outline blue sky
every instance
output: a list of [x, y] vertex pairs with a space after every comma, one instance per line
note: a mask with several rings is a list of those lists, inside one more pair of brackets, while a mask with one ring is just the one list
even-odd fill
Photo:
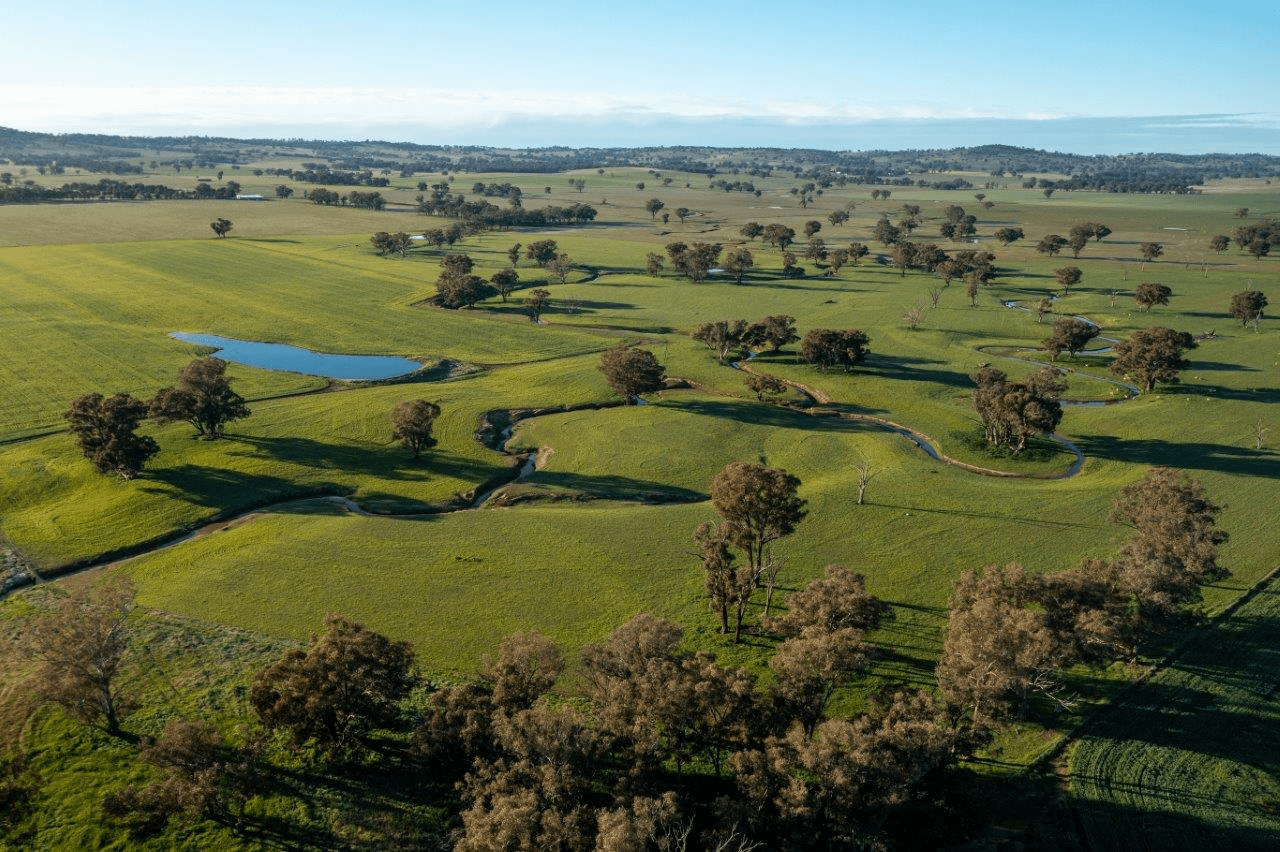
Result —
[[862, 138], [918, 148], [973, 143], [968, 135], [1006, 131], [1033, 145], [1037, 127], [1076, 146], [1090, 144], [1089, 134], [1062, 135], [1084, 117], [1217, 116], [1210, 121], [1143, 121], [1138, 136], [1094, 128], [1096, 150], [1186, 150], [1212, 144], [1280, 154], [1280, 107], [1266, 96], [1277, 58], [1278, 0], [1080, 4], [917, 2], [908, 4], [844, 2], [797, 4], [746, 2], [545, 2], [418, 3], [244, 2], [197, 4], [126, 1], [25, 4], [4, 14], [5, 49], [0, 58], [0, 125], [43, 131], [392, 139], [430, 143], [511, 144], [783, 144], [849, 147]]

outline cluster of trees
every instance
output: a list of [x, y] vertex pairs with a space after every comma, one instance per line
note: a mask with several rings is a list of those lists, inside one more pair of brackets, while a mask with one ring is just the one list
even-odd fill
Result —
[[176, 189], [160, 184], [134, 183], [104, 178], [94, 183], [82, 182], [67, 183], [59, 187], [47, 187], [29, 183], [10, 185], [0, 185], [0, 203], [37, 203], [54, 201], [175, 200], [204, 199], [235, 199], [240, 191], [240, 184], [229, 180], [224, 186], [214, 187], [202, 183], [192, 190]]
[[[519, 275], [515, 268], [520, 256], [521, 244], [515, 244], [507, 253], [512, 267], [497, 271], [488, 282], [473, 273], [474, 264], [470, 256], [464, 253], [446, 255], [441, 258], [441, 271], [436, 283], [438, 304], [447, 308], [473, 307], [478, 301], [499, 293], [504, 302], [519, 283]], [[555, 240], [538, 240], [524, 247], [524, 257], [536, 263], [563, 284], [574, 268], [571, 258], [559, 250]], [[539, 288], [526, 301], [535, 322], [548, 301], [549, 293]]]
[[311, 163], [305, 165], [310, 167], [300, 170], [287, 169], [282, 172], [292, 180], [299, 182], [332, 186], [351, 186], [384, 187], [390, 186], [390, 181], [387, 177], [377, 176], [370, 170], [353, 171], [329, 168], [323, 165]]
[[385, 209], [386, 199], [378, 192], [369, 192], [353, 190], [344, 195], [332, 190], [320, 187], [305, 192], [303, 196], [316, 204], [331, 206], [348, 206], [379, 211]]
[[1087, 222], [1072, 226], [1069, 232], [1069, 237], [1066, 244], [1071, 248], [1074, 257], [1077, 258], [1091, 239], [1099, 242], [1113, 232], [1106, 224], [1092, 222]]
[[[690, 245], [678, 241], [667, 244], [666, 250], [673, 267], [692, 281], [697, 283], [705, 280], [711, 269], [716, 267], [722, 250], [721, 244], [697, 242]], [[749, 251], [746, 256], [740, 258], [739, 268], [745, 270], [749, 265], [744, 262], [751, 259]]]
[[725, 192], [741, 192], [752, 193], [758, 197], [762, 194], [751, 181], [729, 181], [722, 179], [712, 181], [709, 185], [710, 189], [719, 189]]
[[597, 210], [589, 204], [575, 203], [567, 206], [553, 205], [530, 210], [517, 203], [521, 197], [510, 191], [507, 196], [513, 203], [505, 209], [484, 200], [468, 200], [462, 193], [452, 194], [449, 183], [432, 184], [426, 194], [418, 196], [418, 212], [425, 215], [441, 216], [459, 219], [466, 227], [476, 230], [489, 228], [498, 229], [514, 227], [543, 227], [568, 224], [582, 224], [596, 219]]
[[475, 265], [467, 253], [445, 255], [440, 259], [441, 271], [436, 282], [437, 300], [441, 306], [453, 309], [465, 307], [470, 308], [477, 302], [492, 295], [495, 291], [484, 279], [471, 273]]
[[936, 678], [950, 716], [978, 727], [996, 724], [1017, 706], [1038, 694], [1066, 704], [1056, 672], [1077, 662], [1100, 663], [1136, 654], [1139, 643], [1183, 621], [1184, 606], [1199, 599], [1201, 584], [1226, 575], [1216, 562], [1216, 549], [1227, 537], [1214, 527], [1219, 508], [1209, 500], [1202, 485], [1181, 472], [1154, 467], [1138, 482], [1121, 489], [1110, 517], [1134, 532], [1110, 559], [1087, 559], [1076, 569], [1044, 574], [1033, 574], [1017, 564], [967, 572], [956, 584]]
[[738, 359], [749, 350], [761, 350], [767, 347], [775, 353], [783, 346], [799, 339], [795, 329], [795, 318], [788, 315], [770, 315], [755, 323], [749, 323], [745, 320], [722, 320], [700, 324], [691, 335], [694, 340], [701, 342], [714, 352], [721, 363], [730, 358]]
[[976, 233], [976, 216], [966, 213], [963, 207], [956, 205], [948, 205], [944, 214], [945, 220], [940, 226], [940, 236], [955, 241], [966, 241]]
[[1129, 339], [1116, 343], [1113, 348], [1114, 358], [1109, 367], [1111, 373], [1136, 380], [1144, 392], [1152, 391], [1156, 383], [1178, 383], [1180, 372], [1190, 366], [1190, 362], [1183, 357], [1183, 352], [1198, 347], [1191, 333], [1175, 331], [1164, 327], [1157, 326], [1133, 332]]
[[801, 342], [800, 351], [801, 358], [808, 363], [815, 364], [824, 372], [829, 368], [839, 366], [846, 372], [858, 364], [863, 362], [869, 353], [869, 338], [864, 331], [855, 329], [839, 330], [816, 328], [806, 333]]
[[392, 234], [384, 231], [380, 231], [371, 236], [370, 241], [382, 256], [391, 253], [404, 257], [408, 249], [412, 247], [413, 241], [412, 237], [403, 231]]
[[986, 443], [994, 447], [1008, 446], [1016, 456], [1023, 451], [1029, 438], [1037, 434], [1052, 434], [1062, 417], [1061, 397], [1067, 387], [1060, 371], [1053, 367], [1043, 367], [1021, 382], [1010, 381], [1006, 373], [984, 363], [971, 377], [976, 386], [973, 396], [974, 407], [980, 418]]
[[[1233, 233], [1233, 239], [1239, 248], [1247, 251], [1257, 259], [1269, 254], [1272, 248], [1280, 245], [1280, 220], [1261, 220], [1251, 225], [1237, 227]], [[1224, 244], [1221, 249], [1214, 249], [1218, 251], [1225, 250]]]
[[159, 452], [159, 446], [151, 436], [135, 434], [143, 420], [150, 418], [161, 424], [184, 420], [194, 426], [198, 437], [220, 437], [227, 422], [248, 416], [250, 412], [243, 399], [230, 386], [230, 380], [225, 374], [226, 362], [208, 355], [192, 361], [178, 373], [178, 385], [160, 389], [149, 403], [127, 394], [116, 394], [106, 397], [99, 393], [87, 394], [74, 399], [64, 417], [84, 456], [91, 461], [98, 473], [113, 473], [132, 480], [151, 457]]
[[520, 187], [507, 182], [501, 184], [493, 183], [486, 184], [478, 181], [472, 185], [471, 190], [472, 194], [488, 197], [498, 197], [510, 199], [518, 199], [523, 195], [523, 191]]

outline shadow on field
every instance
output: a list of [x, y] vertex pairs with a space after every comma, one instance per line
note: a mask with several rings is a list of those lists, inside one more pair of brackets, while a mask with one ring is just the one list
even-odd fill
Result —
[[502, 465], [484, 464], [476, 460], [433, 449], [425, 452], [415, 462], [407, 450], [398, 446], [357, 446], [327, 443], [300, 437], [271, 437], [227, 436], [226, 440], [248, 446], [246, 450], [235, 451], [231, 454], [247, 457], [267, 456], [278, 461], [314, 469], [343, 471], [358, 475], [371, 475], [387, 479], [406, 481], [425, 481], [433, 475], [454, 477], [466, 480], [483, 479], [494, 474]]
[[[1269, 588], [1248, 604], [1242, 614], [1189, 636], [1182, 654], [1152, 679], [1127, 688], [1085, 725], [1084, 737], [1071, 770], [1077, 795], [1066, 800], [1058, 811], [1032, 828], [1032, 849], [1280, 849], [1280, 811], [1266, 786], [1255, 788], [1258, 778], [1275, 778], [1280, 772], [1280, 729], [1275, 725], [1276, 649], [1280, 644], [1279, 592]], [[1125, 807], [1116, 800], [1139, 801], [1147, 807]], [[1212, 821], [1192, 815], [1206, 812], [1217, 815]]]
[[670, 407], [692, 414], [736, 421], [744, 424], [817, 432], [856, 433], [870, 431], [879, 431], [880, 427], [835, 416], [833, 411], [829, 416], [814, 416], [782, 407], [753, 402], [740, 402], [713, 400], [682, 400]]
[[549, 471], [537, 471], [521, 481], [525, 484], [565, 490], [592, 499], [643, 500], [653, 502], [699, 502], [709, 499], [708, 495], [673, 485], [616, 475], [588, 475], [569, 472]]
[[1245, 447], [1205, 442], [1171, 442], [1158, 439], [1122, 438], [1106, 435], [1080, 435], [1072, 438], [1086, 456], [1123, 461], [1136, 464], [1170, 466], [1175, 468], [1205, 470], [1270, 478], [1280, 478], [1280, 457], [1268, 450], [1256, 450]]
[[311, 818], [303, 825], [286, 815], [247, 813], [243, 830], [246, 839], [263, 843], [268, 848], [299, 849], [338, 849], [375, 848], [393, 850], [444, 848], [438, 810], [423, 803], [449, 800], [452, 785], [432, 773], [424, 772], [419, 764], [405, 755], [403, 745], [381, 748], [377, 742], [370, 746], [383, 755], [381, 760], [362, 763], [340, 763], [317, 770], [295, 769], [274, 765], [260, 781], [262, 792], [273, 798], [281, 797], [284, 805], [310, 809], [322, 803], [323, 809], [341, 813], [341, 818], [328, 820]]
[[[1199, 369], [1232, 372], [1259, 372], [1258, 368], [1248, 366], [1232, 362], [1228, 362], [1208, 361], [1195, 358], [1193, 353], [1190, 358], [1191, 362], [1191, 367], [1187, 369], [1193, 371]], [[1195, 385], [1190, 385], [1186, 387], [1193, 388], [1198, 387]]]
[[[1259, 388], [1233, 388], [1216, 385], [1196, 384], [1194, 385], [1180, 385], [1161, 388], [1160, 393], [1171, 395], [1200, 395], [1236, 401], [1253, 402], [1274, 404], [1280, 401], [1280, 388], [1269, 387]], [[1193, 369], [1198, 365], [1193, 364]]]
[[1026, 832], [1026, 848], [1050, 852], [1099, 852], [1116, 849], [1137, 849], [1197, 852], [1273, 852], [1280, 844], [1280, 832], [1246, 826], [1211, 823], [1188, 815], [1148, 811], [1112, 803], [1069, 798], [1065, 802], [1039, 809], [1035, 820]]
[[253, 502], [264, 497], [294, 493], [301, 491], [298, 482], [275, 476], [186, 464], [177, 466], [144, 471], [138, 478], [144, 491], [185, 500], [196, 505], [214, 508]]
[[924, 382], [971, 389], [974, 385], [968, 375], [962, 372], [917, 366], [912, 366], [946, 363], [933, 359], [904, 356], [896, 356], [891, 359], [881, 360], [873, 356], [863, 367], [869, 372], [880, 377], [899, 380]]

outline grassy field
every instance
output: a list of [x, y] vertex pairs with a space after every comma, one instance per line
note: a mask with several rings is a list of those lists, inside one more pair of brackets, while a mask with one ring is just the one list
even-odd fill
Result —
[[1037, 848], [1085, 849], [1238, 850], [1274, 849], [1280, 842], [1280, 717], [1276, 702], [1277, 674], [1275, 655], [1280, 639], [1280, 592], [1269, 586], [1222, 622], [1189, 641], [1168, 666], [1147, 681], [1122, 691], [1117, 702], [1088, 724], [1070, 756], [1070, 793], [1062, 812], [1036, 838]]
[[[799, 475], [811, 514], [778, 549], [787, 559], [783, 588], [797, 588], [833, 561], [866, 573], [870, 590], [895, 604], [895, 618], [873, 637], [887, 650], [869, 678], [841, 700], [849, 708], [885, 682], [930, 683], [952, 583], [964, 569], [1012, 561], [1051, 571], [1109, 552], [1124, 534], [1106, 519], [1115, 492], [1158, 463], [1186, 469], [1225, 507], [1219, 523], [1232, 536], [1221, 557], [1233, 576], [1204, 590], [1207, 610], [1220, 611], [1280, 563], [1276, 401], [1280, 351], [1273, 319], [1245, 331], [1225, 313], [1232, 293], [1275, 282], [1280, 259], [1208, 251], [1208, 237], [1234, 228], [1233, 209], [1280, 210], [1278, 195], [1255, 185], [1191, 196], [1137, 196], [985, 189], [995, 208], [983, 211], [968, 194], [895, 187], [891, 200], [870, 201], [867, 187], [831, 190], [802, 210], [783, 176], [756, 180], [763, 196], [707, 190], [704, 176], [678, 174], [667, 188], [642, 169], [581, 173], [589, 188], [573, 193], [565, 175], [459, 175], [455, 188], [509, 180], [526, 188], [525, 206], [585, 200], [600, 209], [597, 224], [571, 230], [494, 232], [460, 243], [485, 277], [505, 264], [508, 246], [552, 237], [581, 267], [564, 285], [524, 262], [520, 278], [553, 294], [545, 325], [530, 324], [517, 296], [452, 313], [421, 304], [433, 293], [440, 252], [417, 249], [404, 259], [377, 256], [367, 241], [373, 230], [421, 230], [434, 222], [408, 213], [321, 208], [304, 201], [0, 206], [0, 366], [0, 531], [24, 555], [46, 570], [135, 548], [217, 518], [245, 517], [225, 530], [124, 562], [146, 607], [276, 641], [304, 639], [335, 611], [414, 644], [426, 672], [468, 672], [510, 631], [537, 628], [574, 651], [643, 610], [686, 624], [688, 643], [762, 672], [767, 642], [731, 646], [714, 632], [690, 535], [713, 512], [703, 498], [712, 475], [732, 460], [762, 461]], [[873, 355], [855, 372], [821, 372], [797, 360], [794, 346], [755, 358], [751, 367], [818, 390], [844, 412], [888, 419], [924, 434], [941, 452], [972, 465], [1037, 476], [1064, 473], [1073, 457], [1052, 447], [1011, 460], [977, 446], [969, 374], [984, 361], [1020, 376], [1034, 367], [1004, 355], [1036, 347], [1051, 327], [1003, 302], [1031, 305], [1055, 289], [1054, 268], [1072, 264], [1085, 271], [1081, 285], [1055, 303], [1055, 313], [1090, 316], [1110, 338], [1155, 324], [1215, 335], [1194, 351], [1183, 382], [1114, 406], [1069, 408], [1059, 429], [1087, 455], [1079, 475], [1062, 480], [984, 477], [932, 459], [903, 437], [871, 423], [756, 403], [737, 372], [687, 336], [699, 322], [791, 313], [802, 333], [813, 327], [863, 328]], [[234, 366], [232, 372], [255, 412], [218, 441], [193, 441], [185, 424], [154, 429], [163, 451], [134, 483], [96, 475], [59, 429], [62, 412], [79, 393], [122, 390], [148, 397], [199, 351], [165, 336], [174, 329], [285, 343], [331, 352], [406, 355], [431, 366], [445, 358], [476, 367], [449, 380], [323, 390], [324, 380]], [[971, 305], [960, 282], [943, 289], [918, 329], [908, 329], [901, 314], [942, 281], [875, 262], [874, 219], [907, 203], [924, 208], [917, 240], [928, 241], [952, 202], [979, 214], [979, 246], [997, 252], [1001, 276]], [[753, 242], [757, 267], [741, 286], [717, 274], [704, 283], [644, 274], [645, 255], [674, 240], [738, 243], [743, 222], [783, 222], [799, 230], [813, 218], [830, 247], [866, 241], [873, 255], [833, 276], [780, 279], [781, 253]], [[616, 402], [595, 368], [601, 348], [636, 339], [651, 347], [671, 375], [693, 385], [656, 394], [647, 405], [556, 412], [519, 422], [506, 449], [538, 453], [538, 468], [481, 508], [437, 514], [486, 481], [509, 474], [513, 458], [480, 445], [475, 434], [485, 412]], [[422, 397], [440, 402], [439, 445], [416, 465], [390, 440], [389, 411], [398, 401]], [[1037, 239], [1084, 221], [1105, 221], [1115, 232], [1074, 259], [1036, 254]], [[1104, 356], [1064, 359], [1072, 399], [1114, 398]], [[1005, 741], [1005, 760], [1028, 763], [1074, 720], [1038, 721]], [[1172, 286], [1173, 303], [1144, 313], [1132, 300], [1132, 287], [1147, 279]], [[686, 223], [652, 221], [642, 205], [650, 196], [697, 211]], [[355, 515], [332, 503], [281, 503], [322, 493], [345, 495], [376, 516]], [[859, 507], [853, 466], [866, 460], [878, 474]], [[1004, 249], [988, 236], [1006, 223], [1024, 228], [1026, 240]], [[237, 223], [229, 240], [212, 240], [207, 221], [223, 215]], [[1160, 240], [1166, 255], [1143, 268], [1137, 245]], [[417, 175], [383, 194], [407, 204], [416, 193]], [[48, 717], [31, 735], [42, 743], [67, 733]], [[853, 219], [833, 228], [825, 216], [852, 203]], [[252, 193], [278, 181], [250, 179], [229, 173]], [[1266, 720], [1266, 708], [1241, 705], [1240, 716]]]

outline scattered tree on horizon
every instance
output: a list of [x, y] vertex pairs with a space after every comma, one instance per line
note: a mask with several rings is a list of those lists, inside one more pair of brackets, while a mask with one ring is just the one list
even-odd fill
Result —
[[210, 225], [217, 238], [223, 238], [233, 229], [233, 223], [229, 220], [220, 217]]

